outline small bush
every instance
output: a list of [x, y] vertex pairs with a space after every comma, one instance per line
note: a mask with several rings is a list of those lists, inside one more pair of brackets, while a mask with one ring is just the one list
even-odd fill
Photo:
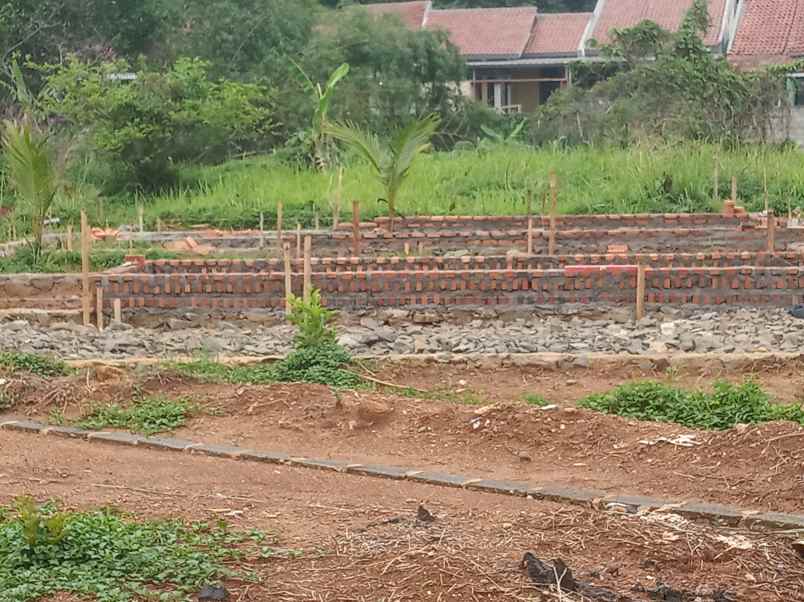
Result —
[[359, 385], [363, 380], [357, 375], [342, 368], [351, 361], [351, 356], [339, 345], [333, 342], [312, 346], [297, 348], [274, 366], [274, 378], [280, 382], [306, 382], [329, 385], [336, 387], [353, 387]]
[[291, 295], [290, 301], [291, 309], [288, 319], [298, 329], [294, 339], [294, 347], [301, 348], [331, 344], [335, 342], [337, 336], [334, 328], [329, 325], [334, 318], [335, 312], [324, 307], [321, 300], [320, 293], [316, 288], [311, 291], [310, 301], [306, 302], [301, 298]]
[[130, 407], [124, 408], [114, 404], [95, 408], [92, 412], [83, 418], [78, 423], [80, 427], [96, 430], [107, 428], [120, 428], [148, 435], [174, 430], [184, 425], [193, 409], [187, 401], [182, 399], [172, 400], [161, 397], [153, 397], [137, 401]]
[[43, 377], [63, 376], [69, 374], [70, 370], [64, 362], [45, 356], [30, 353], [12, 352], [0, 353], [0, 368], [4, 368], [13, 372], [19, 371], [31, 373]]
[[714, 429], [727, 429], [739, 424], [749, 424], [780, 420], [788, 420], [804, 425], [804, 408], [800, 405], [776, 405], [770, 403], [768, 394], [751, 380], [737, 386], [727, 382], [716, 382], [713, 392], [688, 391], [656, 382], [649, 381], [623, 385], [608, 393], [589, 396], [578, 403], [582, 407], [635, 419], [677, 423], [691, 428]]
[[260, 545], [265, 536], [259, 532], [243, 533], [229, 531], [223, 524], [213, 527], [201, 524], [187, 526], [177, 521], [134, 522], [108, 510], [59, 513], [52, 503], [38, 508], [31, 498], [19, 499], [17, 514], [0, 507], [0, 602], [29, 602], [48, 598], [56, 592], [67, 592], [101, 602], [127, 602], [131, 600], [185, 600], [205, 584], [215, 583], [230, 577], [251, 581], [253, 576], [230, 568], [226, 565], [244, 557], [263, 558]]

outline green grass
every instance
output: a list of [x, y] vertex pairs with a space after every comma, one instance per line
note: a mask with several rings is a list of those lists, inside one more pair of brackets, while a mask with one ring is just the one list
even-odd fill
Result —
[[[563, 213], [608, 213], [710, 211], [720, 209], [714, 206], [713, 175], [716, 155], [720, 163], [720, 198], [728, 196], [731, 176], [738, 177], [738, 196], [750, 211], [764, 207], [763, 174], [767, 171], [770, 203], [777, 211], [786, 213], [789, 201], [793, 208], [804, 207], [804, 154], [797, 151], [755, 146], [729, 150], [702, 143], [689, 142], [669, 145], [635, 146], [627, 149], [590, 147], [568, 149], [515, 147], [435, 153], [425, 157], [415, 166], [401, 193], [398, 206], [402, 214], [524, 214], [528, 188], [536, 190], [536, 207], [540, 206], [541, 193], [547, 190], [548, 171], [555, 169], [560, 179], [559, 211]], [[266, 212], [266, 227], [274, 227], [277, 201], [284, 201], [285, 225], [311, 224], [315, 207], [325, 224], [331, 216], [329, 201], [333, 196], [333, 175], [284, 165], [272, 156], [231, 161], [215, 167], [188, 167], [182, 170], [183, 187], [176, 192], [144, 200], [147, 227], [153, 228], [158, 217], [167, 223], [188, 224], [203, 223], [219, 227], [257, 227], [260, 212]], [[348, 219], [351, 199], [360, 199], [362, 215], [368, 218], [386, 213], [386, 206], [377, 200], [382, 190], [367, 166], [356, 162], [345, 169], [341, 217]], [[76, 225], [81, 207], [86, 207], [94, 224], [101, 222], [96, 204], [79, 198], [58, 201], [53, 214]], [[105, 202], [104, 219], [112, 224], [136, 222], [136, 203], [132, 199]]]
[[[23, 248], [10, 257], [0, 258], [0, 273], [68, 273], [81, 271], [81, 253], [76, 251], [54, 250], [46, 251], [38, 262], [34, 262], [33, 257], [29, 249]], [[90, 270], [95, 271], [104, 271], [121, 265], [126, 255], [141, 253], [148, 259], [174, 259], [180, 256], [176, 253], [170, 252], [159, 249], [139, 247], [132, 249], [117, 247], [100, 247], [92, 251], [90, 258]]]
[[130, 407], [122, 407], [116, 404], [98, 406], [78, 421], [77, 425], [83, 428], [98, 430], [109, 428], [123, 429], [147, 435], [151, 435], [174, 430], [184, 425], [194, 411], [193, 407], [186, 399], [170, 399], [163, 397], [148, 397], [135, 401]]
[[731, 428], [738, 424], [752, 424], [779, 420], [795, 422], [804, 426], [804, 407], [798, 404], [784, 405], [770, 403], [769, 395], [757, 384], [751, 381], [736, 385], [726, 382], [718, 382], [711, 393], [702, 391], [689, 391], [660, 383], [648, 381], [623, 385], [605, 394], [592, 395], [578, 402], [581, 407], [634, 419], [676, 423], [687, 427], [714, 430]]
[[57, 359], [46, 356], [28, 353], [16, 352], [4, 352], [0, 354], [0, 368], [4, 369], [11, 372], [25, 372], [37, 375], [43, 377], [67, 376], [71, 371], [65, 363]]
[[58, 592], [68, 592], [100, 602], [126, 602], [136, 600], [186, 601], [204, 585], [218, 583], [229, 577], [252, 582], [257, 578], [248, 572], [231, 568], [232, 562], [270, 557], [270, 548], [264, 547], [265, 535], [257, 531], [243, 532], [229, 530], [223, 522], [213, 526], [202, 523], [188, 525], [177, 521], [137, 521], [110, 510], [59, 513], [52, 503], [38, 509], [30, 498], [19, 500], [17, 510], [0, 508], [0, 602], [33, 602]]
[[213, 383], [244, 384], [256, 385], [269, 384], [276, 381], [272, 364], [253, 364], [240, 366], [236, 365], [231, 366], [205, 359], [199, 359], [191, 362], [169, 364], [167, 368], [181, 375], [204, 382]]
[[545, 407], [551, 403], [541, 395], [532, 393], [527, 393], [523, 395], [522, 399], [529, 405], [537, 407]]

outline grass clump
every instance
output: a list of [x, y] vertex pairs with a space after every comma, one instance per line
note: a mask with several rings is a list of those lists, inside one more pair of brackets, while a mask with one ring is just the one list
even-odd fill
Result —
[[713, 430], [719, 430], [731, 428], [738, 424], [752, 424], [779, 420], [792, 421], [804, 425], [804, 408], [800, 405], [779, 405], [770, 403], [770, 397], [757, 383], [750, 381], [737, 385], [726, 382], [717, 382], [712, 393], [700, 391], [689, 391], [652, 381], [622, 385], [607, 393], [589, 396], [578, 403], [581, 407], [616, 415], [643, 420], [677, 423], [686, 427]]
[[184, 425], [194, 409], [186, 399], [169, 399], [162, 397], [148, 397], [134, 402], [132, 406], [124, 408], [116, 404], [96, 407], [91, 413], [83, 417], [78, 423], [79, 427], [95, 430], [107, 428], [118, 428], [148, 435], [174, 430]]
[[190, 362], [171, 364], [171, 369], [181, 375], [196, 379], [203, 382], [216, 383], [261, 385], [276, 382], [274, 367], [267, 364], [261, 364], [237, 366], [228, 366], [205, 358]]
[[529, 405], [537, 407], [545, 407], [551, 403], [541, 395], [533, 393], [527, 393], [522, 396], [523, 401]]
[[64, 376], [69, 374], [70, 370], [64, 362], [50, 357], [35, 354], [18, 352], [5, 352], [0, 354], [0, 368], [8, 370], [12, 372], [25, 372], [44, 377]]
[[53, 503], [38, 507], [31, 498], [20, 498], [15, 509], [0, 509], [0, 602], [27, 602], [42, 599], [57, 592], [67, 592], [102, 602], [126, 602], [137, 599], [172, 601], [187, 600], [204, 585], [217, 583], [226, 578], [253, 580], [253, 575], [229, 568], [226, 564], [252, 555], [261, 556], [259, 545], [265, 537], [262, 533], [231, 532], [221, 523], [214, 527], [204, 524], [186, 525], [177, 521], [158, 521], [136, 522], [110, 510], [83, 512], [59, 512]]

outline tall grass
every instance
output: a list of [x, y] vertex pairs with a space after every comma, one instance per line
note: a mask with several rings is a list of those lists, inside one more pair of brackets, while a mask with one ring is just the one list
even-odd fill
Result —
[[[547, 189], [548, 173], [555, 169], [560, 181], [559, 211], [563, 213], [614, 213], [709, 211], [720, 209], [715, 200], [713, 174], [717, 156], [720, 166], [720, 198], [729, 197], [731, 176], [737, 176], [739, 200], [751, 211], [764, 207], [764, 173], [767, 177], [770, 204], [780, 213], [786, 213], [789, 207], [804, 207], [804, 154], [798, 151], [759, 146], [728, 150], [709, 144], [686, 142], [675, 145], [637, 146], [626, 149], [589, 147], [542, 149], [502, 145], [495, 148], [435, 153], [423, 158], [415, 167], [398, 200], [400, 214], [522, 214], [525, 210], [528, 189], [534, 190], [536, 211]], [[226, 228], [256, 227], [261, 211], [266, 213], [266, 225], [273, 228], [277, 201], [283, 201], [286, 224], [311, 224], [315, 210], [326, 224], [331, 215], [329, 201], [334, 195], [334, 175], [288, 166], [269, 156], [232, 161], [216, 167], [188, 167], [182, 170], [182, 186], [178, 191], [144, 200], [147, 224], [152, 226], [157, 219], [178, 224], [205, 224]], [[385, 215], [387, 208], [379, 198], [382, 189], [366, 165], [353, 161], [345, 170], [342, 211], [347, 216], [352, 198], [360, 200], [363, 217]], [[112, 224], [136, 222], [135, 198], [104, 204], [105, 220]], [[72, 222], [84, 203], [96, 220], [97, 200], [59, 202], [54, 213]]]

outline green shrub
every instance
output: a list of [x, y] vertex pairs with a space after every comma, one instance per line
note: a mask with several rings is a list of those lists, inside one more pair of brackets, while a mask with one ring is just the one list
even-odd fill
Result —
[[100, 602], [129, 602], [133, 599], [175, 601], [186, 600], [201, 587], [230, 577], [250, 581], [254, 576], [231, 568], [227, 565], [246, 556], [263, 557], [259, 545], [265, 536], [259, 532], [243, 533], [229, 531], [223, 524], [213, 527], [203, 524], [187, 526], [177, 521], [135, 522], [109, 510], [59, 513], [52, 503], [38, 508], [29, 497], [18, 502], [19, 511], [16, 515], [0, 508], [0, 602], [29, 602], [47, 598], [57, 592], [68, 592]]
[[770, 403], [768, 394], [757, 384], [751, 381], [736, 385], [726, 382], [717, 382], [712, 393], [697, 391], [688, 391], [656, 382], [649, 381], [622, 385], [608, 393], [589, 396], [579, 402], [579, 406], [603, 412], [643, 420], [677, 423], [691, 428], [714, 429], [727, 429], [739, 424], [749, 424], [780, 420], [788, 420], [804, 425], [804, 408], [800, 405], [775, 405]]
[[352, 358], [339, 344], [332, 342], [311, 346], [299, 347], [294, 350], [285, 358], [274, 365], [274, 378], [280, 382], [307, 382], [328, 385], [338, 387], [353, 387], [358, 385], [362, 382], [359, 376], [344, 369], [343, 366], [348, 365]]
[[70, 370], [64, 362], [45, 356], [35, 354], [18, 352], [5, 352], [0, 354], [0, 368], [4, 368], [13, 372], [19, 371], [31, 373], [43, 377], [63, 376], [69, 374]]
[[181, 399], [173, 400], [162, 397], [152, 397], [136, 401], [129, 407], [124, 408], [114, 404], [98, 407], [79, 421], [78, 425], [84, 428], [96, 430], [107, 428], [120, 428], [149, 435], [177, 429], [185, 424], [193, 409], [187, 400]]
[[298, 329], [294, 339], [295, 348], [303, 348], [324, 345], [329, 345], [335, 343], [337, 336], [335, 330], [330, 324], [334, 318], [335, 312], [324, 307], [322, 303], [320, 293], [316, 288], [311, 291], [310, 301], [306, 302], [301, 298], [291, 294], [290, 301], [291, 311], [287, 319]]

